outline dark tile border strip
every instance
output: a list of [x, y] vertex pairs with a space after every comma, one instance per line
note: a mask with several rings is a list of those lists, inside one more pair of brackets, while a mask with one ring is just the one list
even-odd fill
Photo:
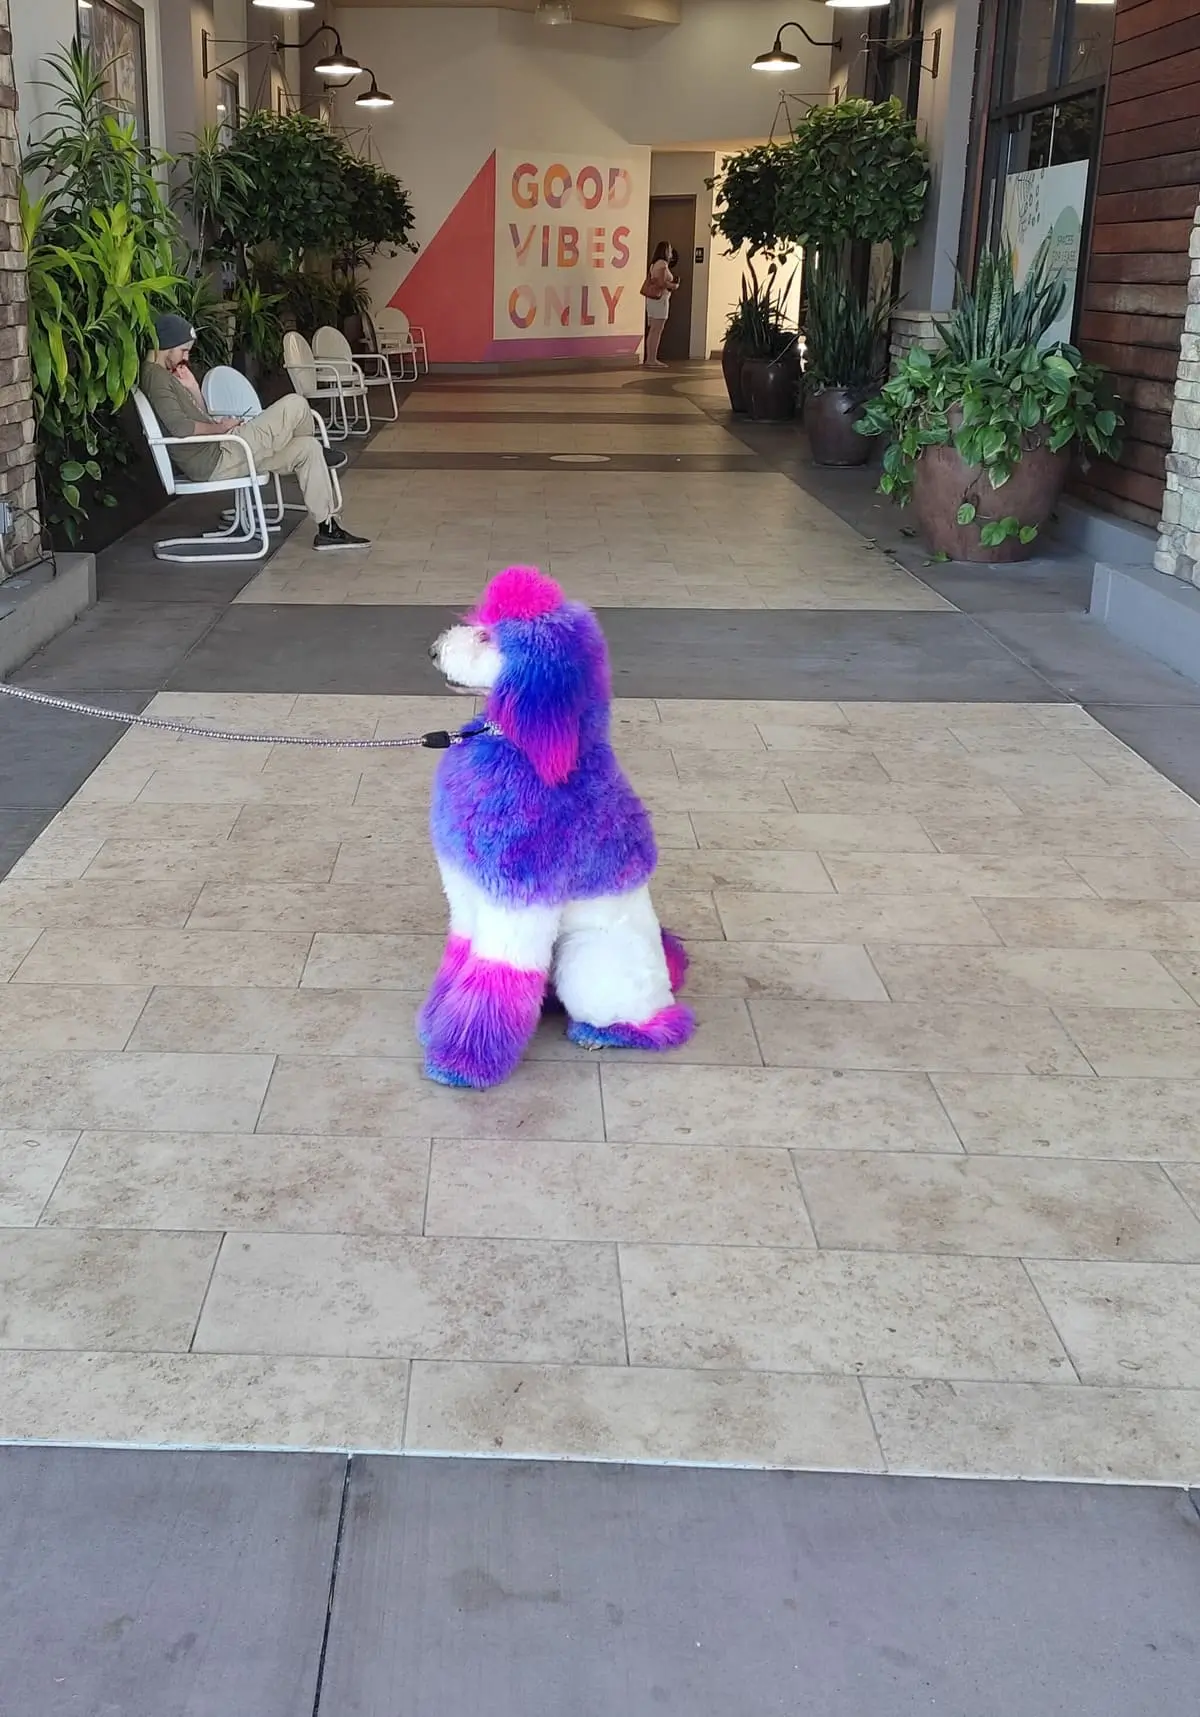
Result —
[[595, 412], [583, 411], [561, 412], [541, 411], [483, 412], [440, 410], [402, 413], [401, 425], [462, 424], [563, 426], [610, 426], [635, 425], [692, 427], [707, 421], [698, 410], [694, 417], [681, 413], [657, 412]]

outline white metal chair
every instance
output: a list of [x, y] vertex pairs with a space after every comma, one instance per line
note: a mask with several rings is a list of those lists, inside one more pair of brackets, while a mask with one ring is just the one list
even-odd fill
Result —
[[[263, 407], [256, 390], [243, 374], [230, 366], [217, 366], [207, 372], [202, 383], [202, 393], [206, 404], [214, 416], [230, 416], [252, 419], [262, 414]], [[266, 513], [269, 526], [274, 530], [280, 528], [285, 511], [307, 511], [302, 502], [287, 503], [283, 500], [279, 474], [269, 473], [273, 488], [273, 501]], [[312, 416], [315, 434], [325, 448], [330, 445], [326, 423], [318, 411], [312, 410]], [[330, 469], [330, 478], [334, 493], [335, 511], [340, 513], [343, 502], [337, 471]]]
[[391, 404], [391, 419], [396, 420], [400, 413], [389, 359], [381, 353], [355, 354], [344, 334], [329, 324], [316, 329], [311, 347], [316, 358], [341, 365], [349, 372], [349, 366], [355, 366], [361, 371], [367, 388], [386, 388], [389, 392]]
[[[370, 432], [371, 422], [366, 381], [361, 367], [352, 359], [349, 365], [316, 357], [308, 341], [298, 333], [291, 331], [284, 334], [283, 346], [284, 364], [294, 389], [312, 405], [328, 404], [330, 413], [328, 425], [330, 435], [336, 439], [344, 439], [351, 435], [365, 435]], [[353, 403], [353, 418], [349, 411]]]
[[[166, 539], [153, 545], [155, 558], [176, 563], [258, 561], [266, 556], [270, 548], [269, 528], [263, 502], [263, 490], [269, 480], [268, 474], [257, 472], [251, 449], [244, 439], [234, 432], [210, 436], [166, 437], [150, 404], [139, 388], [132, 395], [145, 438], [163, 488], [169, 497], [234, 492], [233, 520], [226, 529], [191, 538]], [[247, 474], [197, 482], [178, 476], [172, 464], [169, 448], [182, 445], [206, 445], [230, 443], [240, 446], [246, 458]], [[231, 546], [250, 543], [253, 547], [233, 553], [212, 553], [209, 545]], [[198, 553], [172, 552], [178, 550], [198, 550]]]
[[[420, 374], [428, 374], [429, 364], [425, 335], [422, 327], [411, 324], [403, 310], [389, 307], [372, 318], [379, 352], [389, 359], [395, 357], [400, 359], [400, 380], [417, 380]], [[412, 377], [408, 377], [405, 365], [412, 361]]]

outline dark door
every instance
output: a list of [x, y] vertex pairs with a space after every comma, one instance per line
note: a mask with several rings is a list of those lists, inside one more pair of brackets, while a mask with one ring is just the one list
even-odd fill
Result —
[[678, 253], [677, 275], [681, 284], [672, 299], [668, 321], [662, 337], [659, 354], [662, 360], [687, 360], [690, 356], [696, 208], [696, 198], [692, 196], [664, 196], [651, 198], [649, 207], [650, 223], [648, 255], [652, 256], [658, 242], [667, 241]]

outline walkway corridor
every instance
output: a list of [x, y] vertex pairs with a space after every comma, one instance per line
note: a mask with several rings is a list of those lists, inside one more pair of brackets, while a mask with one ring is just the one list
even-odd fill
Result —
[[[660, 915], [690, 942], [700, 1032], [673, 1060], [574, 1050], [551, 1021], [513, 1084], [488, 1096], [448, 1092], [422, 1082], [411, 1020], [440, 948], [443, 912], [424, 828], [430, 759], [407, 753], [249, 749], [128, 731], [0, 885], [0, 1187], [3, 1213], [0, 1432], [5, 1438], [516, 1454], [966, 1474], [1187, 1481], [1200, 1473], [1200, 807], [1031, 668], [716, 422], [714, 384], [702, 369], [679, 384], [612, 375], [444, 383], [416, 391], [347, 477], [348, 516], [375, 539], [369, 556], [330, 563], [299, 529], [176, 665], [152, 714], [283, 734], [397, 735], [458, 719], [464, 706], [437, 694], [425, 647], [446, 615], [508, 561], [536, 561], [603, 612], [615, 659], [620, 753], [658, 818]], [[31, 686], [113, 692], [84, 623], [18, 676]], [[162, 594], [193, 574], [160, 568]]]

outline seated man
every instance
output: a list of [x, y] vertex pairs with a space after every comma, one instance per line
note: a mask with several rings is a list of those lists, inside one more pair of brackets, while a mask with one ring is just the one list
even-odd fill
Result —
[[[250, 446], [257, 471], [296, 474], [306, 507], [317, 526], [314, 548], [319, 551], [367, 549], [369, 540], [349, 533], [335, 516], [334, 492], [328, 471], [346, 464], [346, 454], [327, 449], [315, 434], [311, 409], [307, 401], [295, 393], [288, 395], [249, 421], [226, 417], [214, 418], [207, 409], [186, 364], [196, 334], [186, 319], [173, 313], [155, 317], [156, 348], [141, 365], [140, 385], [166, 436], [211, 436], [235, 432]], [[201, 483], [246, 474], [245, 451], [235, 443], [223, 442], [209, 446], [170, 447], [171, 459], [185, 478]]]

